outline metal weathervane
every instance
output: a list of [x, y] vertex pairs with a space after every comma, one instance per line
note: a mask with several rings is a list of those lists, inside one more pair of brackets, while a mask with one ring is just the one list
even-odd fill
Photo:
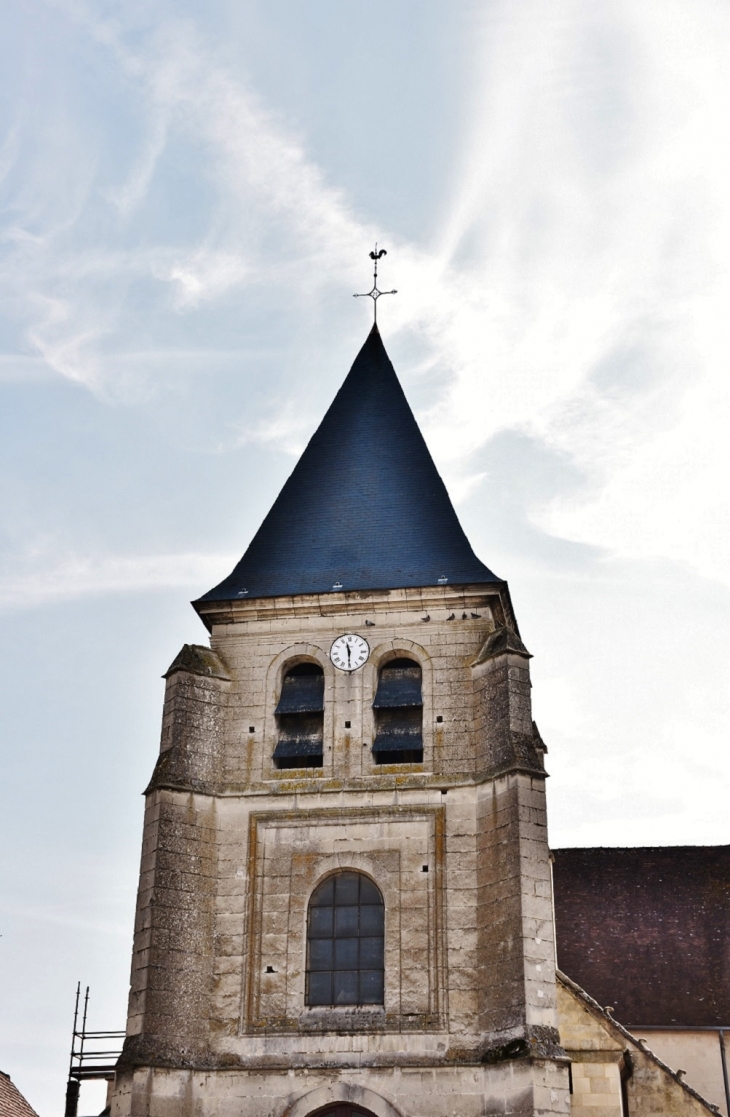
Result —
[[385, 248], [378, 251], [377, 242], [374, 250], [369, 253], [370, 258], [374, 261], [374, 266], [373, 287], [369, 292], [356, 294], [352, 297], [370, 297], [373, 299], [374, 319], [374, 324], [377, 324], [377, 301], [380, 296], [398, 293], [397, 290], [385, 291], [380, 291], [377, 286], [377, 281], [378, 261], [387, 254]]

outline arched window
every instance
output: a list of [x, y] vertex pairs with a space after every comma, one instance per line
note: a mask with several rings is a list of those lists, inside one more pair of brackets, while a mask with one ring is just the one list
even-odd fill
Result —
[[384, 1004], [384, 908], [382, 895], [377, 887], [369, 878], [358, 872], [346, 871], [328, 877], [320, 884], [311, 897], [308, 915], [307, 944], [306, 1003], [313, 1006]]
[[323, 767], [324, 677], [323, 670], [318, 664], [305, 662], [296, 665], [287, 671], [283, 679], [281, 693], [276, 710], [278, 741], [273, 755], [277, 768]]
[[420, 665], [412, 660], [405, 658], [397, 658], [389, 662], [380, 669], [376, 695], [373, 703], [376, 735], [373, 745], [373, 752], [376, 764], [419, 763], [423, 762], [422, 717], [422, 675]]

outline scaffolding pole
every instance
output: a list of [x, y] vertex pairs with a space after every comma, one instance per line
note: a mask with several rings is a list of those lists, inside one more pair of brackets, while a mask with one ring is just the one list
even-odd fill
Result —
[[79, 1029], [79, 1014], [81, 995], [81, 985], [78, 981], [76, 993], [72, 1037], [65, 1105], [64, 1117], [77, 1117], [81, 1081], [105, 1079], [109, 1080], [114, 1077], [117, 1059], [121, 1053], [121, 1043], [109, 1044], [113, 1041], [123, 1041], [126, 1033], [122, 1031], [87, 1031], [87, 1020], [90, 989], [87, 985], [84, 996], [81, 1025]]

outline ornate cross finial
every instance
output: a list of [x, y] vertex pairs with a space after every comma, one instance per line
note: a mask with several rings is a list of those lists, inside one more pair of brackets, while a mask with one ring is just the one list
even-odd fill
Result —
[[385, 291], [380, 291], [377, 287], [377, 276], [378, 260], [382, 257], [387, 254], [385, 249], [378, 250], [377, 241], [375, 245], [375, 250], [369, 253], [370, 258], [374, 261], [374, 265], [373, 288], [369, 292], [356, 294], [352, 297], [370, 297], [373, 299], [374, 319], [374, 323], [377, 324], [377, 300], [381, 295], [394, 294], [398, 293], [397, 290]]

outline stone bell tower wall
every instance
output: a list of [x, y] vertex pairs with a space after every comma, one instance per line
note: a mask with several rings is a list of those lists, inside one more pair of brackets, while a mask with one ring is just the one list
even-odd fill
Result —
[[[241, 603], [214, 617], [211, 649], [186, 645], [168, 672], [160, 757], [148, 789], [127, 1043], [117, 1079], [115, 1116], [164, 1117], [154, 1098], [181, 1090], [164, 1112], [187, 1115], [192, 1084], [187, 1067], [206, 1071], [197, 1089], [201, 1107], [237, 1103], [251, 1117], [283, 1117], [291, 1094], [305, 1085], [285, 1076], [325, 1073], [328, 1091], [359, 1078], [372, 1084], [394, 1074], [435, 1074], [439, 1090], [464, 1098], [468, 1080], [515, 1102], [514, 1113], [537, 1113], [536, 1097], [549, 1079], [564, 1102], [563, 1064], [556, 1033], [552, 919], [542, 757], [531, 720], [528, 654], [504, 619], [504, 604], [492, 590], [441, 587], [418, 593], [408, 591]], [[325, 874], [340, 869], [363, 871], [380, 887], [386, 906], [386, 994], [379, 1012], [311, 1009], [305, 1002], [306, 919], [309, 896]], [[373, 706], [380, 665], [405, 653], [422, 665], [424, 763], [377, 766], [372, 756]], [[279, 770], [272, 761], [278, 729], [274, 714], [286, 666], [303, 658], [321, 664], [325, 678], [324, 764], [321, 769]], [[335, 672], [327, 653], [334, 637], [350, 630], [367, 636], [371, 652], [369, 662], [353, 675]], [[416, 1096], [401, 1082], [404, 1113], [430, 1113], [420, 1077]]]

